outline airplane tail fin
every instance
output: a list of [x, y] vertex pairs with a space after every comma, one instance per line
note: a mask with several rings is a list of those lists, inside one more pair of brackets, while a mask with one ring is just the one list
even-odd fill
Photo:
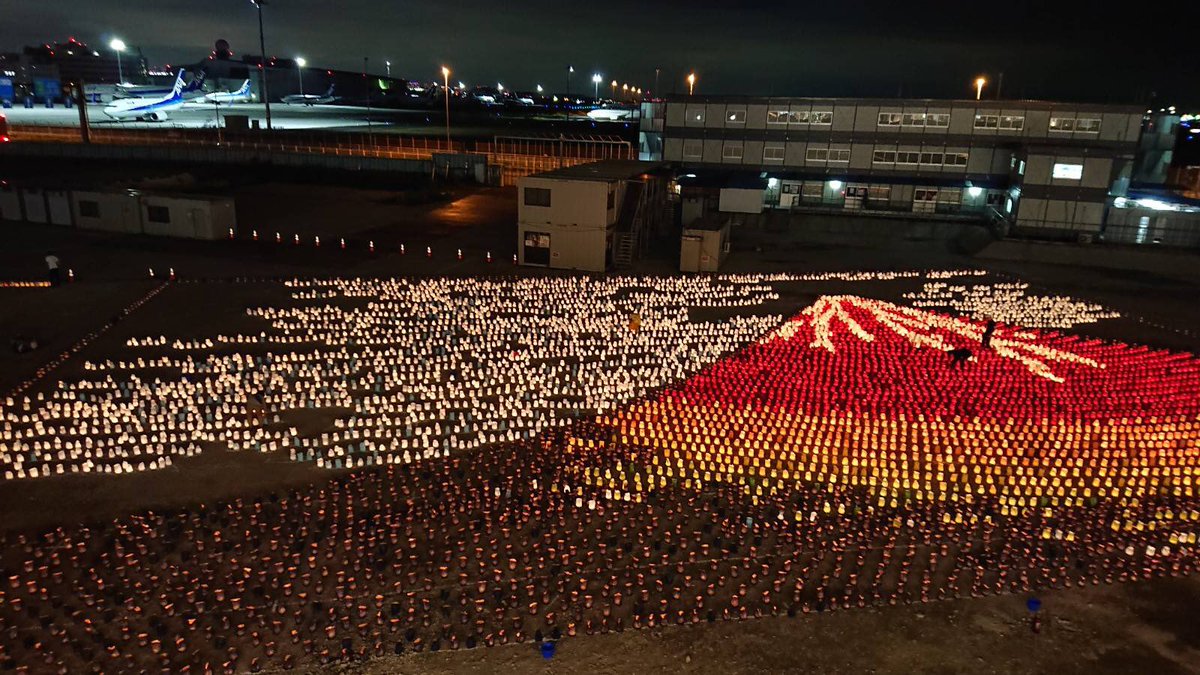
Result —
[[335, 83], [331, 83], [325, 95], [325, 97], [332, 97], [334, 94]]
[[239, 96], [247, 96], [250, 92], [251, 81], [248, 79], [246, 79], [243, 84], [236, 93]]
[[201, 70], [198, 75], [184, 89], [184, 94], [201, 90], [206, 77], [206, 71]]
[[184, 79], [186, 71], [181, 69], [178, 75], [172, 90], [171, 98], [179, 98], [184, 90]]

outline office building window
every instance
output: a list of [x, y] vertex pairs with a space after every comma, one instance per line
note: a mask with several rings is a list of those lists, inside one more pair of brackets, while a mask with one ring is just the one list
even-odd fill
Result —
[[802, 199], [819, 201], [823, 198], [824, 192], [824, 184], [820, 182], [804, 182], [801, 193]]
[[876, 201], [886, 201], [890, 199], [890, 186], [869, 185], [867, 195], [868, 199]]
[[832, 124], [833, 118], [833, 113], [830, 111], [814, 111], [809, 114], [809, 123], [815, 125], [828, 125]]
[[829, 149], [828, 161], [833, 162], [848, 163], [850, 159], [850, 149]]
[[1005, 130], [1011, 130], [1018, 131], [1023, 129], [1024, 121], [1024, 116], [1001, 116], [999, 124], [999, 128]]
[[902, 113], [886, 112], [881, 112], [878, 116], [878, 126], [901, 126], [903, 116]]
[[1026, 163], [1024, 160], [1020, 160], [1018, 167], [1018, 175], [1023, 176], [1025, 173], [1026, 167]]
[[920, 164], [924, 165], [941, 166], [943, 163], [943, 153], [933, 153], [923, 152], [920, 156]]
[[944, 166], [959, 166], [963, 167], [967, 166], [969, 157], [968, 153], [945, 153], [943, 163]]
[[977, 129], [996, 129], [999, 125], [999, 116], [993, 115], [975, 115], [974, 127]]
[[1083, 165], [1070, 163], [1056, 163], [1053, 167], [1052, 175], [1053, 179], [1062, 180], [1081, 180], [1083, 171]]
[[919, 202], [936, 202], [938, 195], [938, 189], [916, 189], [914, 192], [914, 201]]
[[150, 222], [161, 223], [171, 223], [169, 207], [147, 205], [147, 218]]
[[746, 110], [729, 110], [727, 112], [726, 119], [727, 123], [736, 124], [743, 124], [746, 120]]
[[895, 164], [904, 164], [915, 165], [920, 163], [920, 152], [906, 152], [902, 151], [896, 153]]
[[892, 164], [896, 163], [897, 153], [893, 151], [881, 151], [877, 150], [873, 152], [873, 163], [882, 164]]
[[722, 155], [723, 159], [741, 159], [743, 156], [743, 146], [739, 144], [737, 145], [727, 145], [723, 146]]
[[918, 126], [923, 127], [925, 126], [927, 117], [925, 113], [906, 113], [902, 115], [902, 126]]
[[688, 140], [684, 142], [683, 149], [683, 156], [686, 158], [692, 158], [694, 159], [703, 157], [703, 142], [698, 140]]
[[526, 187], [524, 190], [524, 203], [526, 206], [551, 207], [551, 189]]
[[1099, 133], [1101, 126], [1101, 120], [1094, 118], [1078, 118], [1076, 121], [1076, 132], [1093, 133]]
[[87, 200], [81, 200], [78, 201], [79, 207], [79, 213], [81, 217], [94, 218], [100, 218], [100, 209], [97, 201]]
[[1074, 131], [1075, 125], [1075, 118], [1065, 118], [1051, 117], [1049, 125], [1049, 131], [1067, 132]]
[[946, 128], [949, 126], [950, 116], [949, 114], [941, 113], [931, 113], [926, 116], [926, 127], [942, 128]]
[[806, 161], [815, 162], [824, 162], [828, 160], [829, 149], [813, 148], [809, 148], [806, 152]]
[[767, 124], [788, 124], [791, 120], [791, 112], [786, 110], [782, 111], [768, 111], [767, 116]]
[[785, 157], [785, 150], [784, 146], [765, 146], [763, 152], [763, 159], [767, 162], [782, 162]]

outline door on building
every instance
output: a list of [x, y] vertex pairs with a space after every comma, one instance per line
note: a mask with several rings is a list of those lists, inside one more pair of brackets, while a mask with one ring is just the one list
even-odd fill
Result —
[[530, 231], [525, 233], [524, 242], [524, 264], [529, 265], [549, 266], [551, 255], [551, 235], [547, 233]]
[[856, 184], [851, 184], [846, 188], [844, 208], [848, 210], [862, 210], [866, 199], [868, 190], [866, 185]]
[[936, 207], [938, 196], [938, 189], [934, 188], [917, 188], [914, 192], [914, 196], [913, 213], [935, 213]]

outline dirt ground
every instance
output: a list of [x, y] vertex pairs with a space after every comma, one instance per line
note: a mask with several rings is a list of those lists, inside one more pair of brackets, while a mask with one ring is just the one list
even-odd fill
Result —
[[[81, 359], [118, 355], [126, 338], [151, 334], [196, 337], [253, 326], [243, 311], [285, 293], [275, 283], [178, 283], [126, 316], [121, 312], [156, 287], [144, 270], [175, 267], [183, 280], [270, 276], [531, 274], [508, 263], [515, 235], [512, 191], [460, 192], [437, 204], [406, 204], [385, 192], [337, 188], [330, 192], [273, 184], [250, 187], [238, 196], [242, 222], [309, 237], [329, 228], [324, 248], [276, 246], [265, 236], [258, 242], [171, 242], [12, 226], [0, 251], [0, 267], [8, 278], [38, 278], [45, 250], [53, 250], [80, 276], [76, 284], [57, 289], [0, 289], [0, 324], [4, 332], [44, 334], [48, 346], [30, 357], [0, 354], [0, 391], [6, 391], [35, 373], [47, 360], [103, 328], [88, 347], [51, 374], [46, 382], [79, 374]], [[624, 673], [628, 672], [733, 673], [782, 672], [861, 673], [1200, 673], [1200, 630], [1193, 617], [1200, 604], [1200, 578], [1181, 578], [1040, 592], [1043, 620], [1039, 634], [1031, 631], [1025, 596], [1006, 595], [877, 608], [855, 609], [569, 637], [557, 642], [557, 653], [549, 662], [530, 644], [422, 653], [308, 670], [349, 673]], [[0, 483], [0, 530], [29, 533], [62, 524], [109, 520], [130, 513], [324, 485], [340, 475], [278, 457], [213, 450], [163, 471], [119, 477], [74, 477]], [[1166, 277], [1044, 265], [988, 264], [925, 247], [910, 250], [812, 250], [784, 257], [736, 253], [727, 271], [795, 271], [977, 267], [1029, 281], [1036, 291], [1068, 294], [1117, 309], [1129, 318], [1085, 327], [1081, 333], [1178, 350], [1200, 351], [1200, 314], [1194, 311], [1196, 284]], [[815, 294], [843, 291], [837, 283], [798, 287], [773, 310], [803, 307]], [[672, 265], [662, 260], [642, 263], [638, 273], [667, 273]], [[868, 291], [883, 298], [906, 288], [895, 284]], [[342, 252], [332, 246], [343, 235], [361, 246]], [[374, 255], [361, 249], [362, 240], [375, 240], [380, 250]], [[463, 262], [445, 252], [460, 247], [467, 253]], [[482, 253], [495, 250], [496, 263], [484, 263]], [[437, 247], [432, 260], [420, 254], [425, 246]]]

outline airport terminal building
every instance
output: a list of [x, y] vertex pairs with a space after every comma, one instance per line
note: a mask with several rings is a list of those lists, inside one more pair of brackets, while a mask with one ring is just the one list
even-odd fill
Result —
[[[1127, 196], [1145, 113], [1141, 106], [1058, 103], [1037, 101], [786, 98], [734, 96], [685, 96], [643, 104], [640, 143], [642, 160], [664, 161], [708, 186], [736, 187], [751, 197], [731, 209], [743, 211], [849, 212], [907, 217], [983, 220], [1006, 230], [1073, 240], [1102, 236], [1113, 201]], [[683, 217], [685, 221], [706, 216], [702, 207]], [[1134, 207], [1137, 203], [1121, 199], [1120, 208]]]

